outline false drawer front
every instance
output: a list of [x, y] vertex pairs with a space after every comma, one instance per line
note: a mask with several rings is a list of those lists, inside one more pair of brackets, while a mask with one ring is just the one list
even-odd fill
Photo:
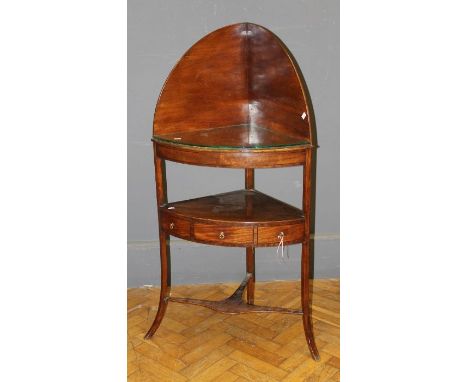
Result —
[[253, 245], [253, 227], [249, 226], [245, 227], [222, 226], [210, 224], [194, 224], [194, 239], [197, 241], [220, 245], [231, 246], [249, 246]]
[[168, 213], [163, 211], [162, 214], [162, 229], [168, 234], [186, 239], [190, 239], [190, 221], [172, 215]]
[[257, 245], [278, 245], [283, 237], [283, 244], [302, 242], [305, 239], [304, 234], [304, 223], [295, 223], [287, 226], [283, 225], [268, 227], [259, 226], [258, 228]]

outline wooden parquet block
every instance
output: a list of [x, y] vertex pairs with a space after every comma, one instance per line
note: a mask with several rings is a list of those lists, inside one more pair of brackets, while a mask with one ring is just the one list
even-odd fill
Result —
[[281, 345], [259, 336], [253, 333], [248, 332], [242, 329], [235, 326], [227, 327], [227, 333], [241, 341], [249, 341], [255, 343], [259, 347], [267, 351], [272, 352], [277, 352], [281, 347]]
[[277, 366], [283, 362], [285, 358], [280, 356], [273, 352], [264, 349], [258, 346], [254, 343], [247, 340], [241, 340], [234, 338], [227, 343], [228, 346], [235, 349], [251, 355], [259, 359], [275, 366]]
[[[304, 336], [301, 316], [275, 313], [259, 314], [224, 315], [201, 307], [170, 302], [161, 326], [151, 340], [143, 339], [156, 314], [159, 295], [159, 288], [142, 288], [128, 289], [128, 311], [127, 354], [128, 364], [127, 373], [129, 382], [202, 381], [240, 382], [245, 381], [305, 381], [336, 382], [340, 379], [339, 336], [339, 280], [316, 280], [311, 286], [314, 329], [317, 346], [322, 358], [318, 363], [311, 359]], [[300, 308], [300, 286], [298, 281], [282, 281], [280, 282], [256, 283], [256, 304]], [[237, 285], [231, 283], [227, 284], [177, 286], [171, 289], [174, 296], [219, 300], [228, 296], [236, 289]]]
[[219, 349], [211, 352], [204, 357], [195, 362], [183, 369], [180, 373], [188, 378], [189, 380], [193, 378], [220, 360], [226, 358], [226, 355], [233, 351], [233, 349], [227, 352]]

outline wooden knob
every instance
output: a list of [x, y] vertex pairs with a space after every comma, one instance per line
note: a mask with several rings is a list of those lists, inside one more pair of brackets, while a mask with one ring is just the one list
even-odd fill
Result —
[[172, 230], [175, 226], [175, 225], [172, 221], [170, 224], [170, 229]]
[[222, 232], [219, 234], [219, 238], [222, 239], [224, 239], [225, 235], [224, 236], [224, 232]]

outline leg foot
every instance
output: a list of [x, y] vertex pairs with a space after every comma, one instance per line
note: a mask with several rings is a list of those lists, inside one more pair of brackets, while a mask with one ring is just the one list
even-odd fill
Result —
[[305, 335], [308, 347], [312, 357], [314, 360], [318, 361], [320, 360], [320, 356], [315, 343], [314, 337], [312, 331], [312, 326], [309, 314], [303, 313], [303, 323]]
[[160, 232], [160, 246], [161, 268], [161, 287], [159, 304], [157, 313], [152, 325], [146, 334], [144, 338], [147, 339], [151, 338], [159, 327], [165, 314], [167, 308], [170, 292], [171, 279], [170, 274], [170, 252], [168, 236], [162, 232]]
[[301, 278], [301, 297], [303, 316], [303, 321], [304, 331], [306, 339], [311, 355], [314, 360], [318, 361], [320, 358], [315, 342], [312, 329], [312, 324], [310, 316], [310, 300], [309, 277], [309, 261], [310, 257], [309, 248], [310, 248], [308, 240], [307, 242], [302, 244]]
[[156, 316], [150, 328], [146, 334], [144, 338], [146, 339], [150, 339], [152, 337], [159, 327], [165, 314], [167, 308], [168, 302], [168, 298], [167, 296], [163, 296], [161, 292], [161, 294], [158, 309]]

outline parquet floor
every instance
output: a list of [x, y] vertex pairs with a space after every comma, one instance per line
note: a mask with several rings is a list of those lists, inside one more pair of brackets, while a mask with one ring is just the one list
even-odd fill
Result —
[[[318, 363], [311, 359], [304, 336], [301, 316], [277, 313], [229, 315], [218, 313], [206, 308], [170, 302], [161, 326], [151, 340], [144, 340], [143, 337], [155, 317], [159, 295], [159, 288], [137, 288], [128, 290], [128, 381], [148, 382], [179, 381], [237, 381], [307, 381], [334, 382], [339, 381], [339, 280], [313, 280], [312, 308], [315, 338], [322, 359]], [[276, 282], [256, 283], [255, 302], [262, 305], [273, 305], [294, 308], [300, 308], [300, 281], [282, 281]], [[220, 299], [228, 296], [237, 288], [238, 284], [211, 284], [211, 285], [172, 286], [172, 296], [208, 299]]]

